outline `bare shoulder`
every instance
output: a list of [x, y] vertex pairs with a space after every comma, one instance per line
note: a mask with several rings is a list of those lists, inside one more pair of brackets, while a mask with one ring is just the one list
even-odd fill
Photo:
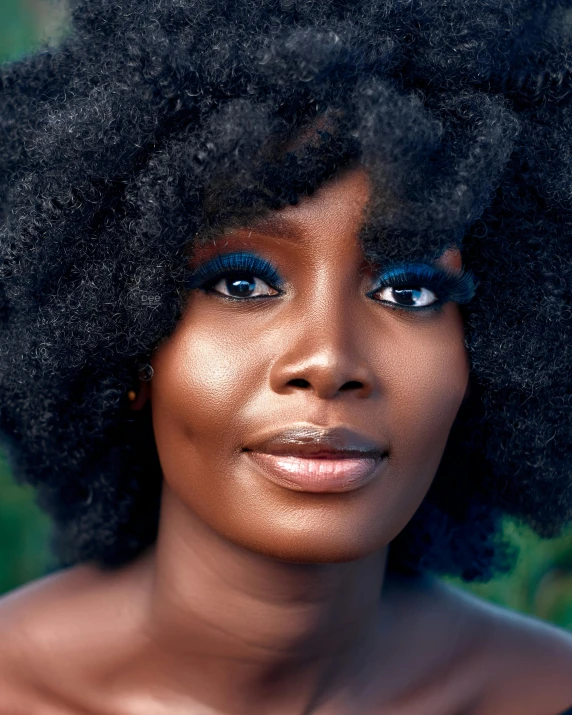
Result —
[[[89, 567], [79, 566], [49, 575], [10, 592], [0, 599], [0, 628], [2, 635], [0, 642], [0, 715], [34, 712], [36, 692], [56, 674], [60, 657], [64, 656], [70, 644], [67, 640], [80, 621], [78, 617], [85, 606], [85, 595], [95, 582], [94, 574]], [[43, 711], [49, 712], [47, 703], [42, 701]]]
[[[40, 666], [43, 660], [47, 661], [47, 670], [55, 654], [50, 658], [45, 657], [49, 648], [49, 632], [50, 616], [58, 602], [69, 593], [69, 585], [78, 580], [78, 571], [66, 571], [42, 578], [10, 592], [0, 599], [0, 630], [2, 634], [0, 641], [0, 715], [17, 714], [26, 715], [33, 712], [37, 703], [35, 694]], [[39, 654], [44, 650], [44, 658]]]
[[0, 656], [4, 659], [10, 654], [16, 656], [28, 650], [27, 646], [33, 647], [35, 651], [43, 647], [49, 648], [53, 645], [52, 638], [57, 637], [60, 644], [62, 635], [62, 620], [69, 626], [78, 610], [82, 609], [86, 597], [98, 582], [94, 570], [86, 566], [79, 566], [69, 569], [63, 570], [36, 580], [12, 591], [0, 598], [0, 626], [3, 636], [0, 642]]
[[113, 654], [121, 655], [121, 635], [130, 623], [127, 591], [121, 587], [121, 576], [108, 575], [89, 565], [80, 565], [44, 577], [11, 592], [0, 599], [0, 715], [63, 715], [80, 712], [80, 708], [66, 705], [81, 698], [81, 688], [93, 674], [93, 662], [110, 662]]
[[556, 627], [537, 618], [517, 613], [485, 601], [462, 590], [439, 581], [434, 585], [439, 599], [446, 610], [461, 609], [479, 634], [477, 655], [478, 669], [482, 681], [481, 690], [475, 715], [501, 713], [520, 715], [558, 715], [572, 705], [572, 632]]

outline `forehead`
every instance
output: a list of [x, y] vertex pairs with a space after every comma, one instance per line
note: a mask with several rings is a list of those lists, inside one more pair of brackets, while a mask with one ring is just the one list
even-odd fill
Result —
[[297, 204], [267, 214], [250, 222], [248, 228], [257, 232], [266, 232], [281, 238], [299, 238], [307, 234], [311, 235], [324, 225], [343, 231], [353, 230], [357, 235], [362, 227], [366, 217], [366, 210], [371, 194], [371, 185], [367, 172], [361, 168], [354, 168], [338, 175], [320, 187], [312, 196], [306, 197]]
[[[254, 245], [259, 241], [269, 241], [276, 240], [300, 245], [321, 238], [325, 240], [324, 246], [334, 245], [342, 236], [344, 242], [357, 241], [376, 232], [376, 215], [371, 213], [380, 202], [376, 202], [375, 189], [367, 170], [360, 165], [341, 172], [318, 188], [315, 193], [302, 199], [295, 205], [267, 212], [240, 225], [228, 226], [204, 244], [193, 246], [193, 257], [196, 261], [205, 260], [221, 251]], [[451, 248], [450, 243], [437, 250], [430, 248], [414, 257], [425, 260], [437, 260], [446, 250]], [[383, 260], [383, 244], [379, 241], [377, 256], [367, 258], [373, 261]], [[397, 251], [394, 260], [401, 252], [404, 259], [411, 259], [406, 250]], [[388, 206], [386, 198], [381, 204]]]
[[299, 243], [310, 240], [325, 232], [334, 239], [335, 234], [353, 235], [357, 238], [364, 223], [367, 205], [371, 194], [371, 187], [367, 173], [362, 169], [355, 169], [341, 173], [321, 186], [313, 195], [305, 197], [295, 205], [269, 211], [241, 226], [230, 226], [223, 230], [204, 246], [197, 247], [194, 254], [204, 256], [230, 243], [249, 241], [256, 241], [259, 237], [276, 238], [285, 241]]

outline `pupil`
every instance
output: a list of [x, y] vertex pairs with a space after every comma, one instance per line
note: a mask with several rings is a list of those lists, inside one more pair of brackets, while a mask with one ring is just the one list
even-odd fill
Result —
[[422, 292], [420, 288], [412, 287], [404, 287], [402, 288], [393, 288], [394, 296], [398, 299], [404, 299], [404, 305], [416, 305], [413, 298], [419, 299]]
[[245, 274], [240, 276], [228, 277], [226, 280], [227, 288], [230, 294], [240, 297], [243, 297], [254, 290], [256, 285], [253, 277]]

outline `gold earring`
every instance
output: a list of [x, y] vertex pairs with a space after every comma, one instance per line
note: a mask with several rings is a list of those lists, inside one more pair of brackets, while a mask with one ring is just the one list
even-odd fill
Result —
[[[148, 363], [144, 364], [140, 366], [138, 373], [139, 380], [145, 381], [147, 382], [151, 380], [153, 376], [153, 367]], [[133, 388], [127, 392], [127, 396], [129, 401], [133, 402], [138, 398], [138, 394]]]

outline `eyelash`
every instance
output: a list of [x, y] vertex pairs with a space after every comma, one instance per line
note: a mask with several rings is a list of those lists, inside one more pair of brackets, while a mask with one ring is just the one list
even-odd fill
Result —
[[[185, 287], [189, 290], [197, 288], [208, 291], [212, 285], [229, 274], [236, 273], [254, 275], [261, 278], [274, 287], [282, 285], [283, 282], [277, 270], [266, 260], [252, 254], [243, 252], [222, 254], [203, 265], [198, 267], [185, 282]], [[258, 298], [238, 298], [231, 296], [222, 296], [235, 300], [253, 300]]]
[[430, 266], [426, 264], [411, 263], [388, 270], [379, 277], [376, 288], [368, 293], [368, 297], [371, 297], [385, 287], [401, 288], [428, 288], [436, 297], [435, 302], [427, 306], [413, 307], [387, 301], [378, 301], [393, 308], [406, 310], [410, 312], [438, 312], [445, 303], [450, 301], [460, 304], [465, 304], [471, 301], [475, 294], [478, 283], [472, 272], [464, 269], [457, 271], [438, 266]]
[[[381, 290], [388, 287], [403, 289], [408, 288], [428, 288], [436, 297], [435, 302], [425, 306], [408, 306], [384, 300], [376, 301], [395, 309], [418, 313], [439, 311], [444, 303], [451, 301], [461, 304], [468, 303], [474, 296], [478, 284], [472, 273], [463, 269], [459, 272], [440, 267], [417, 263], [410, 263], [389, 270], [381, 274], [377, 281], [375, 289], [367, 293], [367, 297], [372, 297]], [[245, 301], [278, 296], [264, 296], [244, 297], [226, 296], [212, 290], [212, 286], [232, 273], [240, 273], [261, 278], [272, 287], [280, 291], [283, 281], [275, 268], [266, 260], [245, 251], [236, 253], [222, 254], [194, 270], [185, 283], [186, 290], [200, 289], [208, 293], [215, 293], [228, 300]]]

